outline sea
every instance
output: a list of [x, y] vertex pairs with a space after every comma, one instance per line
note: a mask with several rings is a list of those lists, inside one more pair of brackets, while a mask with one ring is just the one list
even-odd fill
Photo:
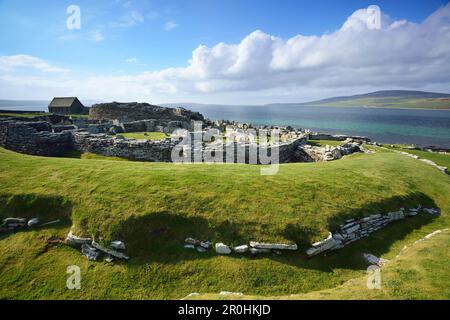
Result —
[[205, 116], [211, 119], [227, 119], [250, 123], [257, 125], [268, 125], [291, 126], [297, 128], [306, 128], [319, 132], [334, 134], [343, 134], [365, 136], [376, 142], [398, 144], [415, 144], [423, 147], [432, 146], [450, 149], [450, 110], [402, 109], [374, 108], [364, 107], [330, 107], [281, 105], [253, 106], [235, 106], [195, 105], [190, 109], [200, 112]]

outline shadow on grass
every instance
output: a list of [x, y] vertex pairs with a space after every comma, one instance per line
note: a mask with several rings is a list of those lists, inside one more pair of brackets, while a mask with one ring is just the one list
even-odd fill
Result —
[[[66, 228], [71, 226], [71, 215], [73, 206], [72, 203], [63, 197], [59, 196], [32, 194], [2, 194], [0, 197], [0, 221], [9, 217], [30, 219], [38, 217], [41, 224], [52, 221], [59, 220], [61, 221], [58, 223], [40, 227], [39, 225], [32, 228], [32, 230], [36, 230], [48, 228], [59, 229]], [[25, 227], [17, 229], [14, 231], [5, 231], [0, 233], [0, 240], [13, 233], [30, 231]]]
[[[372, 233], [367, 237], [353, 243], [339, 250], [325, 252], [309, 259], [304, 252], [315, 241], [314, 238], [318, 231], [314, 228], [306, 229], [300, 226], [288, 225], [283, 234], [286, 238], [297, 243], [300, 251], [296, 256], [302, 261], [294, 261], [293, 264], [303, 268], [311, 268], [329, 272], [336, 268], [355, 269], [365, 270], [368, 267], [361, 257], [361, 253], [371, 253], [377, 256], [387, 253], [395, 242], [403, 239], [412, 232], [431, 222], [434, 217], [424, 214], [420, 214], [414, 217], [410, 217], [397, 221], [391, 223], [382, 229]], [[397, 211], [402, 207], [406, 209], [416, 208], [420, 205], [427, 207], [438, 208], [433, 199], [422, 193], [418, 192], [402, 196], [391, 197], [378, 202], [371, 202], [360, 208], [352, 210], [347, 210], [337, 214], [328, 220], [328, 230], [334, 231], [339, 229], [339, 225], [348, 219], [355, 218], [362, 218], [376, 213], [386, 214], [393, 211]], [[292, 260], [289, 258], [280, 257], [275, 260], [292, 264]]]
[[203, 241], [210, 241], [214, 239], [223, 239], [224, 243], [228, 239], [234, 239], [236, 242], [243, 238], [239, 231], [241, 226], [228, 221], [212, 226], [207, 219], [200, 217], [185, 217], [167, 212], [151, 213], [145, 216], [131, 217], [122, 223], [115, 234], [117, 238], [126, 240], [127, 250], [133, 258], [126, 264], [133, 265], [138, 265], [144, 263], [156, 262], [168, 264], [174, 264], [183, 260], [190, 260], [210, 258], [217, 254], [211, 249], [204, 253], [200, 253], [195, 250], [184, 248], [184, 244], [185, 238], [190, 237]]
[[[200, 253], [192, 249], [183, 248], [185, 237], [192, 237], [199, 240], [211, 240], [235, 245], [247, 243], [251, 240], [260, 240], [249, 232], [254, 226], [242, 225], [226, 221], [216, 225], [201, 217], [185, 217], [165, 212], [161, 212], [137, 217], [132, 217], [122, 223], [115, 234], [118, 238], [127, 241], [128, 251], [132, 258], [127, 264], [131, 267], [153, 262], [168, 264], [175, 264], [182, 261], [191, 260], [209, 259], [217, 256], [213, 248], [204, 253]], [[332, 251], [310, 258], [304, 253], [319, 233], [319, 228], [302, 226], [300, 222], [296, 224], [289, 224], [281, 233], [286, 240], [296, 242], [299, 247], [299, 251], [285, 252], [281, 255], [269, 254], [253, 255], [247, 254], [233, 254], [228, 257], [239, 260], [253, 259], [270, 259], [300, 268], [319, 270], [325, 272], [331, 272], [337, 268], [360, 270], [365, 270], [367, 266], [360, 257], [362, 253], [367, 252], [379, 256], [387, 252], [396, 241], [403, 239], [414, 230], [418, 229], [432, 221], [431, 216], [421, 214], [417, 216], [404, 219], [390, 224], [386, 227], [373, 233], [368, 237], [355, 242], [340, 250]], [[379, 202], [369, 203], [365, 206], [356, 210], [344, 211], [329, 220], [329, 229], [333, 230], [346, 219], [365, 216], [376, 213], [386, 214], [390, 211], [397, 211], [400, 207], [411, 208], [416, 207], [420, 204], [430, 207], [437, 207], [433, 200], [421, 193], [414, 193], [404, 197], [392, 197]]]

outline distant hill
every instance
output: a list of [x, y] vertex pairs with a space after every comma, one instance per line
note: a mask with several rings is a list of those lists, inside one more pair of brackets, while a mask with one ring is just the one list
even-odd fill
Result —
[[398, 90], [387, 90], [385, 91], [378, 91], [370, 93], [347, 96], [334, 97], [305, 103], [270, 104], [271, 106], [278, 105], [320, 106], [335, 107], [358, 107], [391, 108], [412, 108], [435, 109], [450, 109], [450, 94], [418, 91]]

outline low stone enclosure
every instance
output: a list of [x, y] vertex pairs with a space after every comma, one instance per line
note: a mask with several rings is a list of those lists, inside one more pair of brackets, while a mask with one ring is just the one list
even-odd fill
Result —
[[[183, 121], [149, 119], [129, 122], [121, 122], [117, 120], [110, 122], [83, 120], [75, 120], [71, 122], [65, 117], [60, 117], [53, 120], [40, 118], [38, 122], [34, 119], [12, 118], [0, 119], [0, 146], [20, 153], [43, 156], [62, 156], [69, 151], [74, 150], [108, 156], [119, 157], [139, 161], [174, 162], [218, 162], [260, 164], [269, 164], [272, 159], [266, 159], [276, 154], [278, 158], [277, 163], [324, 161], [338, 159], [345, 155], [362, 150], [361, 140], [349, 141], [341, 146], [330, 148], [313, 147], [306, 145], [309, 132], [283, 130], [281, 137], [283, 142], [276, 144], [261, 144], [254, 141], [254, 136], [247, 137], [246, 129], [241, 129], [242, 125], [234, 123], [227, 125], [221, 122], [218, 126], [224, 128], [226, 125], [239, 140], [220, 143], [209, 140], [199, 143], [181, 144], [182, 137], [177, 136], [159, 141], [126, 139], [119, 135], [113, 136], [118, 132], [152, 131], [171, 132], [181, 128], [186, 131], [194, 129], [194, 124]], [[200, 132], [190, 132], [191, 136], [198, 133], [204, 138], [209, 135], [207, 130]], [[220, 134], [219, 129], [207, 129]], [[207, 126], [212, 122], [205, 122]]]
[[[375, 214], [362, 218], [354, 218], [346, 220], [336, 231], [330, 232], [328, 237], [323, 240], [312, 244], [310, 248], [306, 250], [306, 256], [310, 258], [319, 254], [329, 251], [334, 251], [342, 248], [354, 242], [367, 237], [372, 233], [385, 227], [392, 222], [414, 217], [420, 214], [435, 216], [440, 215], [440, 209], [434, 208], [426, 208], [420, 207], [406, 210], [401, 207], [399, 211], [391, 212], [384, 214]], [[297, 251], [299, 246], [295, 243], [268, 243], [253, 241], [233, 247], [221, 242], [202, 241], [188, 236], [183, 245], [186, 250], [194, 250], [200, 253], [205, 253], [212, 249], [219, 255], [241, 254], [249, 254], [253, 255], [266, 254], [282, 255], [284, 252]], [[65, 243], [70, 246], [79, 249], [82, 255], [86, 256], [90, 260], [98, 261], [103, 256], [105, 261], [110, 262], [117, 260], [129, 260], [130, 258], [125, 252], [126, 248], [125, 243], [117, 240], [111, 241], [109, 245], [105, 246], [100, 244], [90, 237], [81, 237], [74, 235], [72, 229], [67, 236]], [[26, 219], [16, 218], [6, 218], [2, 226], [11, 230], [19, 228], [27, 227], [27, 223]], [[370, 254], [364, 253], [363, 258], [368, 261], [376, 260], [378, 264], [383, 264], [384, 260], [376, 257]], [[38, 223], [35, 219], [28, 220], [28, 228], [32, 227]]]

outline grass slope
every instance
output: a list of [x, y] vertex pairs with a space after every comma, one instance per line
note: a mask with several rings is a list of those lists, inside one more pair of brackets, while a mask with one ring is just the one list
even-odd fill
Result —
[[[406, 245], [435, 230], [449, 227], [450, 196], [450, 179], [437, 170], [419, 161], [386, 151], [370, 155], [358, 154], [334, 162], [281, 165], [279, 173], [273, 176], [261, 176], [259, 166], [233, 164], [227, 165], [189, 165], [32, 157], [0, 149], [0, 216], [39, 216], [44, 220], [59, 217], [65, 219], [61, 225], [46, 229], [13, 234], [0, 237], [0, 298], [134, 298], [138, 299], [161, 298], [181, 298], [191, 292], [237, 291], [252, 295], [277, 296], [306, 293], [335, 288], [350, 280], [364, 276], [366, 267], [360, 258], [361, 252], [368, 252], [391, 259]], [[303, 253], [308, 244], [325, 236], [329, 230], [347, 218], [421, 204], [442, 208], [442, 216], [438, 218], [418, 217], [393, 224], [368, 238], [328, 255], [307, 259]], [[297, 241], [303, 250], [279, 256], [218, 256], [212, 252], [202, 254], [181, 248], [186, 236], [238, 245], [250, 240], [269, 241]], [[100, 241], [119, 239], [126, 241], [131, 259], [128, 263], [89, 262], [74, 249], [61, 245], [52, 246], [52, 239], [64, 238], [73, 223], [77, 234], [94, 236]], [[74, 264], [80, 266], [82, 273], [82, 289], [77, 291], [66, 290], [66, 267]], [[435, 287], [426, 282], [417, 285], [424, 294], [438, 294]], [[434, 272], [440, 265], [431, 261], [429, 271]], [[403, 297], [394, 293], [391, 298]]]
[[448, 274], [448, 264], [450, 260], [450, 229], [446, 229], [431, 238], [418, 243], [413, 242], [409, 245], [404, 247], [396, 257], [390, 261], [381, 271], [381, 290], [367, 290], [367, 283], [368, 277], [364, 276], [350, 280], [335, 288], [296, 295], [263, 297], [263, 296], [203, 294], [191, 297], [191, 299], [282, 299], [286, 300], [301, 299], [343, 299], [347, 300], [354, 299], [450, 299], [450, 278]]

